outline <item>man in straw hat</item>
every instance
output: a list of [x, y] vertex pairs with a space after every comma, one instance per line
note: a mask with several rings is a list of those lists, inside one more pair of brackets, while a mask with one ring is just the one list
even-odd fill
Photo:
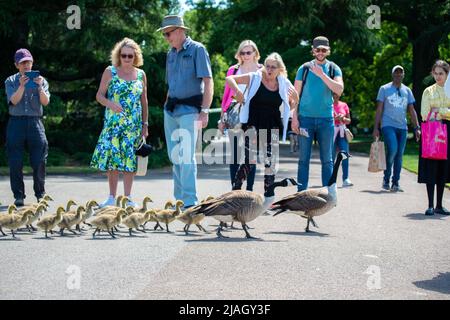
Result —
[[186, 30], [190, 30], [184, 24], [182, 17], [175, 15], [164, 16], [161, 27], [156, 31], [161, 32], [171, 48], [167, 54], [166, 67], [166, 82], [168, 86], [167, 99], [164, 106], [164, 125], [168, 154], [173, 165], [174, 197], [184, 202], [186, 208], [198, 203], [196, 186], [197, 166], [195, 156], [195, 148], [198, 135], [199, 122], [204, 129], [208, 123], [208, 115], [213, 95], [213, 82], [209, 56], [207, 50], [201, 43], [194, 41], [186, 35]]

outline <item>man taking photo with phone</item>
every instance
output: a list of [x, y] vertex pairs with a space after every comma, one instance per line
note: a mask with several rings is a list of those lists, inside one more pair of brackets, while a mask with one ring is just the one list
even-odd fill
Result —
[[[23, 206], [26, 197], [23, 176], [23, 158], [25, 149], [29, 152], [30, 160], [30, 164], [33, 170], [33, 186], [36, 197], [38, 201], [45, 195], [45, 166], [48, 153], [48, 144], [43, 123], [42, 124], [43, 106], [49, 105], [50, 94], [48, 88], [48, 83], [41, 75], [31, 79], [27, 76], [33, 68], [33, 58], [29, 50], [25, 49], [20, 49], [15, 52], [14, 60], [18, 73], [11, 76], [6, 79], [5, 84], [6, 93], [9, 110], [9, 118], [6, 135], [6, 147], [10, 172], [10, 184], [15, 200], [14, 204], [17, 206]], [[32, 86], [30, 81], [34, 82]]]

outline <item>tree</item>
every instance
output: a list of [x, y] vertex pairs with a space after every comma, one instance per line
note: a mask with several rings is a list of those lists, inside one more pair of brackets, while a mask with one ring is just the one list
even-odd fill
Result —
[[412, 45], [412, 58], [413, 92], [416, 99], [416, 109], [419, 111], [422, 93], [426, 85], [424, 81], [430, 71], [432, 65], [439, 57], [439, 47], [444, 41], [448, 43], [448, 36], [450, 32], [450, 1], [446, 0], [404, 0], [388, 1], [374, 0], [373, 3], [379, 5], [381, 9], [381, 20], [390, 21], [406, 27], [407, 31], [408, 40]]

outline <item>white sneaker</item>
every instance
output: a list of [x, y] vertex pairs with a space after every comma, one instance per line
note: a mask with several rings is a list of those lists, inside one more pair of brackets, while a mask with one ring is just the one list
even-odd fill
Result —
[[98, 206], [100, 207], [98, 208], [102, 208], [106, 206], [114, 206], [115, 204], [115, 198], [111, 195], [110, 195], [107, 200], [106, 200]]
[[138, 207], [138, 204], [137, 204], [131, 200], [131, 199], [130, 197], [128, 202], [127, 200], [126, 207], [130, 207], [131, 205], [131, 207], [136, 208]]
[[341, 186], [345, 187], [349, 187], [354, 185], [353, 184], [349, 178], [348, 178], [343, 181], [343, 185]]

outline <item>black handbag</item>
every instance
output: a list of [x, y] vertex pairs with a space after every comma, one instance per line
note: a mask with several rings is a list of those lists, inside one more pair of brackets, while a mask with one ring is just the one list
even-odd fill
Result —
[[150, 144], [144, 143], [146, 142], [144, 138], [143, 138], [138, 148], [135, 153], [135, 154], [139, 156], [146, 157], [150, 155], [154, 150], [154, 147]]

